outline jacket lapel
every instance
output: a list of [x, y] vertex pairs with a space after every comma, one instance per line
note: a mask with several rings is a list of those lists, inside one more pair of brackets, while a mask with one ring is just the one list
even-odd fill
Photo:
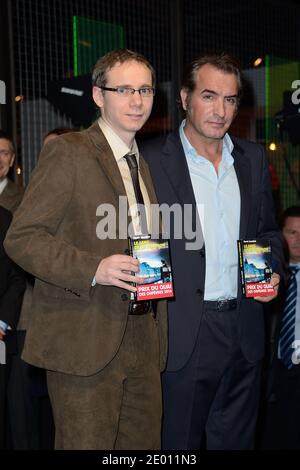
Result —
[[140, 153], [139, 163], [140, 169], [140, 173], [147, 190], [149, 198], [151, 204], [157, 204], [157, 200], [152, 180], [148, 166], [141, 154]]
[[[190, 224], [190, 214], [191, 216], [191, 226], [194, 233], [197, 231], [197, 236], [198, 240], [202, 240], [201, 245], [202, 247], [204, 238], [203, 237], [202, 228], [198, 212], [196, 209], [196, 202], [191, 179], [186, 159], [179, 135], [179, 131], [175, 131], [168, 136], [166, 143], [163, 149], [161, 161], [162, 166], [172, 186], [180, 204], [184, 211], [184, 224]], [[185, 204], [192, 208], [192, 213], [188, 212], [184, 208]]]
[[[163, 149], [161, 162], [162, 166], [174, 189], [181, 204], [192, 204], [194, 207], [196, 203], [188, 168], [178, 131], [170, 134]], [[232, 154], [234, 158], [234, 165], [239, 185], [241, 201], [240, 224], [239, 234], [242, 239], [246, 237], [248, 220], [251, 206], [251, 190], [252, 186], [250, 161], [244, 156], [244, 151], [233, 137], [234, 147]]]
[[[119, 168], [112, 151], [99, 126], [97, 120], [87, 131], [90, 138], [96, 148], [95, 151], [95, 156], [103, 170], [103, 171], [109, 180], [117, 196], [126, 196], [126, 190], [120, 173]], [[148, 194], [151, 204], [156, 204], [157, 200], [148, 166], [143, 157], [140, 155], [139, 163], [141, 176], [147, 189]]]
[[251, 204], [251, 190], [252, 186], [251, 175], [251, 170], [250, 163], [244, 154], [244, 150], [232, 139], [234, 144], [234, 148], [232, 154], [234, 158], [234, 166], [239, 184], [241, 201], [240, 218], [240, 228], [239, 233], [240, 239], [245, 239], [247, 231], [247, 227]]
[[172, 185], [180, 203], [182, 204], [192, 204], [194, 207], [196, 203], [188, 167], [180, 139], [178, 131], [169, 135], [163, 150], [161, 163], [164, 170]]
[[119, 168], [112, 151], [99, 126], [97, 120], [87, 131], [89, 137], [96, 148], [95, 151], [95, 157], [98, 161], [103, 170], [104, 174], [106, 175], [110, 182], [117, 196], [126, 196], [126, 192], [124, 184], [120, 173]]

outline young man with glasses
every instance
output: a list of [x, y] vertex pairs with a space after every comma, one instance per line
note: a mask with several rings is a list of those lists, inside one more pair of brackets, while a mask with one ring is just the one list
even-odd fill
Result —
[[[116, 50], [107, 54], [96, 63], [93, 74], [93, 98], [101, 113], [101, 118], [87, 130], [57, 137], [44, 146], [24, 199], [10, 230], [5, 245], [8, 252], [18, 264], [37, 277], [34, 292], [33, 312], [25, 343], [24, 358], [28, 362], [47, 369], [48, 388], [54, 414], [57, 449], [158, 449], [160, 444], [161, 398], [160, 371], [164, 367], [166, 352], [166, 309], [164, 303], [135, 302], [130, 300], [130, 293], [137, 290], [131, 283], [138, 279], [132, 275], [139, 271], [138, 262], [127, 254], [127, 232], [121, 236], [121, 226], [116, 226], [112, 236], [100, 229], [99, 214], [114, 208], [117, 221], [131, 225], [135, 234], [141, 234], [142, 218], [134, 209], [140, 193], [146, 210], [156, 199], [147, 165], [139, 153], [134, 134], [144, 125], [151, 112], [155, 83], [155, 73], [149, 62], [140, 54], [127, 50]], [[119, 209], [120, 195], [129, 202], [130, 216]], [[133, 160], [139, 167], [138, 181], [133, 180], [130, 164]], [[147, 230], [151, 227], [150, 211], [145, 211]]]
[[15, 151], [13, 142], [6, 132], [0, 129], [0, 205], [4, 207], [8, 210], [14, 212], [20, 203], [22, 199], [23, 195], [23, 189], [17, 186], [8, 176], [9, 171], [13, 167], [15, 159]]

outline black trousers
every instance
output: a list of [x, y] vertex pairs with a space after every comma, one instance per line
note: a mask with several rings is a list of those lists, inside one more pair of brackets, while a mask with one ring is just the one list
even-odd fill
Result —
[[10, 375], [8, 385], [8, 408], [10, 425], [11, 443], [11, 447], [15, 450], [26, 450], [53, 449], [54, 445], [54, 426], [51, 407], [47, 389], [45, 370], [37, 368], [24, 362], [21, 357], [25, 339], [25, 331], [16, 331], [17, 347], [17, 352], [12, 357]]
[[11, 371], [11, 367], [13, 355], [16, 354], [17, 350], [16, 332], [8, 331], [5, 337], [6, 353], [6, 364], [1, 364], [0, 367], [0, 449], [7, 449], [11, 448], [10, 422], [9, 415], [8, 391], [8, 387]]
[[290, 370], [285, 367], [279, 359], [275, 358], [272, 365], [271, 375], [272, 379], [272, 385], [270, 390], [266, 409], [265, 422], [262, 447], [265, 449], [300, 449], [300, 365], [296, 365]]
[[237, 327], [237, 310], [219, 311], [205, 309], [199, 333], [193, 354], [184, 368], [174, 372], [164, 372], [163, 377], [163, 404], [164, 408], [163, 427], [163, 449], [190, 450], [200, 449], [205, 435], [207, 449], [223, 450], [236, 449], [253, 449], [259, 397], [260, 375], [261, 363], [249, 363], [244, 357], [239, 346]]
[[9, 429], [8, 414], [7, 391], [7, 387], [10, 369], [10, 359], [11, 358], [7, 357], [5, 365], [1, 364], [0, 367], [0, 450], [7, 449], [9, 446], [8, 440], [9, 438]]

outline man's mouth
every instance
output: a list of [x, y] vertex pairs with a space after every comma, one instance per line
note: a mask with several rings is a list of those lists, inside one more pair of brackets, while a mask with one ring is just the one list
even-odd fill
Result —
[[225, 123], [226, 122], [221, 122], [209, 121], [209, 124], [214, 126], [217, 127], [224, 127]]
[[141, 114], [127, 114], [128, 117], [132, 119], [137, 119], [135, 120], [140, 119], [144, 116]]

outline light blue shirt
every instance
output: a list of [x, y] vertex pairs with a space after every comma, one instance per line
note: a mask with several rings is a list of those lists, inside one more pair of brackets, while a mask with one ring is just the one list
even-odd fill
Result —
[[189, 170], [195, 197], [196, 203], [202, 205], [204, 213], [199, 215], [201, 222], [205, 244], [206, 260], [205, 286], [204, 299], [209, 300], [237, 298], [238, 282], [238, 260], [237, 241], [239, 237], [240, 215], [240, 191], [234, 167], [234, 160], [231, 154], [234, 146], [228, 134], [224, 135], [223, 142], [222, 157], [217, 173], [212, 163], [206, 158], [198, 154], [187, 138], [184, 132], [185, 120], [181, 124], [179, 131]]

